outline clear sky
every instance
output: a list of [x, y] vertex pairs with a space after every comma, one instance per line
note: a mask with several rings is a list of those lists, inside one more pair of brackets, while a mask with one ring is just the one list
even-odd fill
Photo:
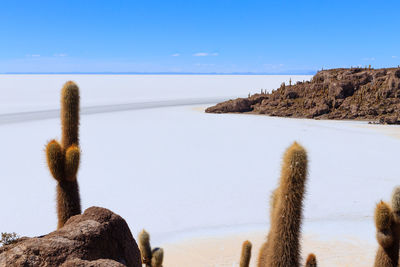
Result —
[[311, 1], [277, 0], [273, 1], [233, 0], [143, 0], [139, 1], [103, 0], [0, 0], [0, 72], [185, 72], [206, 73], [210, 72], [305, 73], [323, 68], [344, 67], [370, 64], [374, 67], [400, 66], [400, 1], [357, 1], [325, 0]]

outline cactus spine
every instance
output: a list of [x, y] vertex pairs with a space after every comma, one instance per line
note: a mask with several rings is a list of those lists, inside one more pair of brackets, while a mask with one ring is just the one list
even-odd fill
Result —
[[251, 255], [252, 245], [250, 241], [244, 241], [242, 245], [242, 248], [240, 262], [240, 267], [249, 267], [250, 259], [251, 259]]
[[312, 253], [308, 255], [306, 262], [305, 267], [317, 267], [317, 263], [316, 256]]
[[57, 182], [57, 202], [58, 228], [61, 228], [70, 217], [81, 213], [81, 206], [80, 201], [79, 188], [76, 175], [79, 167], [80, 158], [79, 137], [78, 139], [79, 125], [79, 87], [74, 83], [70, 81], [63, 86], [61, 94], [61, 113], [62, 135], [61, 144], [54, 140], [50, 141], [46, 147], [47, 162], [50, 172]]
[[163, 260], [164, 252], [162, 248], [157, 248], [151, 249], [150, 240], [150, 236], [148, 232], [143, 229], [139, 234], [138, 236], [139, 244], [139, 248], [141, 253], [142, 259], [143, 264], [144, 264], [148, 267], [161, 267], [163, 262]]
[[287, 149], [284, 155], [279, 187], [275, 192], [276, 196], [273, 199], [272, 204], [274, 207], [272, 213], [271, 227], [267, 242], [262, 248], [267, 251], [260, 251], [260, 256], [264, 255], [258, 263], [258, 267], [284, 267], [289, 266], [294, 267], [299, 266], [300, 250], [299, 240], [302, 215], [302, 205], [305, 189], [305, 185], [307, 174], [307, 154], [304, 148], [295, 142]]

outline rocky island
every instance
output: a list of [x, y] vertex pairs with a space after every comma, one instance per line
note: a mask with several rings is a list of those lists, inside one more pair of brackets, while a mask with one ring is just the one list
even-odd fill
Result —
[[273, 116], [300, 118], [328, 119], [345, 120], [349, 119], [366, 120], [374, 123], [391, 124], [400, 124], [400, 68], [373, 69], [369, 68], [342, 68], [319, 71], [310, 81], [298, 82], [292, 85], [283, 83], [279, 88], [269, 93], [264, 92], [252, 95], [247, 98], [240, 98], [220, 103], [206, 109], [206, 113], [238, 113], [261, 114]]

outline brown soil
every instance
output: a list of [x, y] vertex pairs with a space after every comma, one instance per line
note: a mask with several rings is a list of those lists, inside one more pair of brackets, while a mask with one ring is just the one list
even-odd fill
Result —
[[360, 68], [334, 69], [320, 71], [313, 77], [311, 81], [299, 82], [293, 85], [283, 85], [270, 93], [255, 94], [245, 98], [240, 98], [220, 103], [205, 110], [209, 113], [231, 113], [235, 112], [259, 114], [274, 116], [301, 118], [330, 119], [351, 119], [368, 120], [375, 123], [394, 124], [400, 124], [400, 68], [375, 69]]

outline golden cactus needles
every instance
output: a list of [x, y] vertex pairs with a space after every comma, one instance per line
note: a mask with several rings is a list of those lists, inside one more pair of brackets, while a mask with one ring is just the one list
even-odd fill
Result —
[[148, 232], [143, 229], [138, 235], [139, 247], [141, 254], [143, 265], [144, 263], [146, 267], [162, 267], [164, 255], [164, 252], [162, 248], [157, 247], [153, 249], [151, 249], [150, 240], [150, 236]]
[[79, 190], [76, 176], [79, 166], [80, 157], [79, 138], [79, 87], [74, 83], [70, 81], [63, 86], [61, 97], [61, 113], [62, 137], [61, 144], [54, 140], [50, 141], [46, 147], [47, 162], [50, 172], [57, 182], [57, 202], [58, 228], [61, 228], [70, 217], [81, 213], [81, 208]]
[[272, 204], [271, 219], [271, 227], [267, 242], [261, 249], [266, 251], [260, 251], [258, 267], [285, 267], [289, 266], [294, 267], [299, 266], [300, 252], [300, 247], [299, 240], [302, 215], [302, 205], [304, 196], [308, 162], [307, 158], [307, 154], [304, 148], [295, 142], [288, 148], [284, 154], [279, 187], [274, 193]]
[[150, 242], [150, 236], [148, 232], [143, 229], [139, 234], [138, 237], [139, 248], [141, 252], [142, 260], [142, 261], [146, 266], [151, 267], [151, 262], [152, 254]]
[[376, 236], [379, 246], [376, 254], [374, 267], [398, 267], [399, 247], [399, 242], [398, 237], [396, 233], [396, 226], [393, 217], [392, 211], [389, 205], [382, 201], [377, 204], [375, 211], [375, 214], [374, 218], [377, 231]]
[[306, 262], [305, 267], [317, 267], [317, 262], [316, 257], [315, 255], [311, 253], [311, 254], [308, 255]]

